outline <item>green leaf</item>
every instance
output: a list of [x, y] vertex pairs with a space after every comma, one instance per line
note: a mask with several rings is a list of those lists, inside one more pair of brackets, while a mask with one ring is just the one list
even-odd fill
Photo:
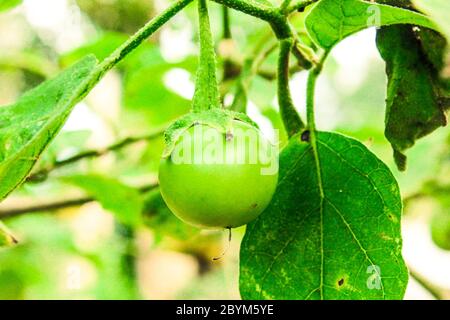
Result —
[[[123, 101], [124, 105], [122, 120], [125, 127], [129, 127], [134, 129], [142, 127], [153, 127], [162, 125], [171, 122], [176, 118], [190, 111], [190, 107], [191, 101], [179, 95], [166, 87], [164, 80], [165, 74], [169, 71], [172, 66], [166, 62], [162, 62], [158, 65], [144, 67], [134, 70], [127, 70], [124, 79], [124, 97]], [[163, 113], [161, 108], [164, 108]]]
[[0, 247], [9, 246], [17, 243], [17, 241], [8, 228], [0, 221]]
[[240, 271], [240, 289], [243, 299], [402, 299], [409, 278], [401, 254], [402, 243], [400, 230], [401, 200], [397, 183], [388, 168], [360, 142], [335, 133], [318, 132], [317, 141], [317, 159], [311, 144], [302, 141], [298, 135], [293, 137], [280, 156], [280, 174], [278, 188], [270, 205], [255, 222], [249, 224], [241, 246]]
[[416, 8], [430, 16], [433, 21], [437, 24], [440, 30], [446, 37], [448, 42], [450, 42], [450, 21], [449, 17], [450, 7], [450, 1], [446, 0], [411, 0]]
[[73, 107], [77, 103], [87, 87], [86, 80], [96, 65], [96, 59], [92, 56], [88, 56], [53, 79], [45, 82], [25, 94], [13, 105], [0, 107], [0, 201], [5, 197], [24, 180], [41, 153], [61, 128]]
[[[392, 145], [396, 162], [400, 170], [406, 170], [406, 158], [404, 151], [413, 146], [416, 140], [432, 132], [441, 126], [446, 126], [446, 117], [444, 111], [448, 106], [448, 101], [444, 97], [449, 94], [443, 87], [438, 68], [442, 66], [442, 62], [445, 50], [445, 43], [440, 44], [440, 48], [435, 45], [426, 51], [425, 41], [430, 30], [422, 30], [420, 40], [410, 26], [393, 26], [380, 29], [377, 33], [377, 45], [381, 55], [386, 63], [386, 70], [388, 81], [386, 108], [386, 121], [385, 135]], [[432, 51], [432, 57], [428, 52]], [[440, 59], [435, 56], [439, 55]]]
[[[121, 33], [109, 32], [105, 32], [101, 37], [89, 43], [75, 49], [65, 54], [60, 58], [60, 62], [63, 66], [67, 66], [72, 64], [81, 58], [89, 54], [94, 54], [99, 61], [102, 61], [108, 57], [117, 48], [127, 40], [127, 35]], [[142, 47], [141, 45], [137, 50]], [[142, 45], [145, 46], [146, 44]]]
[[[164, 60], [159, 47], [147, 41], [137, 48], [124, 60], [117, 65], [123, 73], [123, 108], [120, 119], [120, 127], [124, 130], [131, 129], [135, 135], [140, 128], [154, 127], [169, 123], [178, 117], [188, 112], [191, 107], [191, 101], [179, 95], [168, 88], [165, 83], [165, 76], [172, 68], [181, 68], [189, 71], [195, 69], [197, 62], [197, 57], [190, 56], [180, 62], [170, 63]], [[64, 65], [72, 62], [87, 54], [93, 54], [101, 61], [108, 57], [110, 53], [128, 38], [125, 34], [108, 32], [94, 42], [79, 48], [65, 55], [61, 60]], [[161, 113], [161, 106], [166, 106], [165, 110]]]
[[94, 56], [88, 56], [52, 80], [45, 82], [27, 93], [15, 104], [0, 108], [0, 200], [7, 196], [10, 192], [24, 181], [38, 157], [60, 129], [76, 103], [82, 99], [98, 82], [105, 74], [176, 14], [193, 0], [179, 0], [171, 5], [159, 15], [153, 18], [103, 61], [99, 65]]
[[177, 239], [184, 240], [188, 240], [197, 235], [201, 232], [201, 229], [193, 227], [183, 222], [174, 215], [167, 206], [162, 197], [159, 189], [155, 189], [145, 195], [144, 202], [144, 223], [156, 234], [157, 238], [162, 238], [165, 236], [170, 236]]
[[5, 11], [13, 8], [17, 6], [22, 3], [22, 0], [0, 0], [0, 12], [3, 11]]
[[328, 51], [341, 40], [350, 35], [367, 28], [375, 26], [381, 26], [397, 24], [412, 24], [425, 27], [432, 29], [436, 29], [434, 23], [427, 17], [421, 14], [408, 10], [396, 7], [357, 0], [320, 0], [312, 9], [306, 18], [305, 23], [308, 33], [316, 44]]
[[64, 178], [64, 181], [85, 190], [88, 194], [101, 203], [102, 207], [114, 214], [118, 221], [127, 226], [137, 226], [141, 221], [141, 216], [143, 208], [143, 200], [139, 191], [124, 184], [117, 180], [97, 175], [77, 175]]

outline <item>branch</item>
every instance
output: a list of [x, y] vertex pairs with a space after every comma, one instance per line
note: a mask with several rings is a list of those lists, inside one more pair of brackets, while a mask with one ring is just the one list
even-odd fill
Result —
[[132, 137], [128, 137], [109, 146], [103, 149], [99, 150], [91, 150], [85, 151], [65, 159], [57, 161], [45, 168], [41, 169], [30, 175], [27, 179], [27, 181], [40, 181], [50, 173], [51, 171], [87, 158], [100, 157], [105, 155], [110, 152], [116, 151], [123, 148], [135, 143], [142, 141], [148, 141], [156, 138], [160, 136], [164, 133], [164, 129], [161, 129], [147, 135]]
[[[35, 213], [53, 211], [73, 207], [77, 207], [90, 202], [97, 201], [92, 197], [79, 197], [81, 198], [70, 199], [66, 200], [34, 205], [33, 206], [14, 208], [0, 210], [0, 219], [10, 218], [30, 213]], [[144, 193], [153, 190], [158, 187], [158, 183], [153, 183], [138, 188], [139, 192]]]
[[213, 0], [213, 1], [233, 9], [261, 19], [268, 22], [273, 22], [278, 14], [274, 8], [260, 4], [255, 4], [248, 2], [240, 0]]
[[293, 43], [292, 39], [285, 39], [280, 42], [280, 49], [278, 65], [278, 102], [280, 109], [280, 111], [287, 134], [290, 137], [299, 132], [305, 127], [299, 115], [294, 106], [291, 96], [289, 85], [289, 58]]
[[224, 49], [219, 49], [219, 53], [223, 50], [223, 69], [222, 82], [232, 79], [236, 78], [241, 72], [242, 68], [238, 67], [233, 61], [233, 54], [236, 49], [235, 44], [232, 38], [232, 35], [230, 23], [230, 17], [229, 8], [223, 5], [222, 6], [222, 17], [223, 31], [222, 40], [219, 47]]
[[444, 300], [446, 295], [445, 290], [429, 282], [428, 280], [418, 273], [410, 269], [409, 272], [411, 277], [415, 280], [427, 291], [436, 299], [439, 300]]
[[307, 6], [308, 6], [318, 1], [319, 0], [305, 0], [301, 1], [298, 1], [298, 2], [288, 6], [284, 9], [284, 11], [287, 15], [296, 11], [299, 12], [303, 12]]
[[99, 64], [95, 71], [96, 75], [92, 81], [96, 83], [108, 71], [124, 58], [144, 41], [185, 7], [194, 0], [179, 0], [171, 5], [160, 14], [152, 19], [132, 36], [109, 56]]
[[439, 185], [439, 182], [432, 180], [424, 183], [419, 191], [413, 193], [403, 197], [403, 202], [404, 212], [407, 213], [407, 209], [410, 204], [416, 200], [428, 197], [435, 198], [441, 196], [445, 196], [450, 193], [450, 185]]
[[232, 37], [231, 29], [230, 24], [230, 18], [229, 11], [228, 7], [224, 6], [222, 6], [222, 14], [223, 32], [223, 39], [231, 39]]
[[28, 71], [40, 76], [44, 78], [49, 78], [53, 76], [59, 72], [58, 67], [53, 63], [49, 60], [44, 57], [40, 56], [36, 54], [24, 52], [16, 52], [12, 53], [0, 53], [0, 66], [2, 67], [20, 69]]
[[213, 1], [249, 15], [256, 17], [269, 23], [278, 39], [283, 39], [288, 38], [292, 36], [290, 28], [287, 22], [286, 16], [282, 13], [280, 9], [260, 4], [256, 4], [248, 2], [241, 0], [213, 0]]

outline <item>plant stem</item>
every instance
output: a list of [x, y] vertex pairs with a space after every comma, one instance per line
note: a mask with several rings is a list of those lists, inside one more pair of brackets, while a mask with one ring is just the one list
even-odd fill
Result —
[[223, 27], [223, 39], [231, 39], [232, 37], [230, 23], [230, 19], [229, 8], [223, 5], [222, 8]]
[[[15, 208], [8, 208], [0, 210], [0, 218], [4, 219], [7, 218], [11, 218], [25, 214], [32, 213], [37, 213], [41, 212], [54, 211], [67, 208], [80, 206], [87, 203], [95, 201], [95, 199], [91, 197], [81, 197], [79, 198], [71, 199], [67, 200], [59, 201], [43, 204], [39, 204], [31, 206]], [[138, 188], [141, 193], [144, 193], [153, 190], [158, 187], [158, 183], [152, 183]]]
[[[320, 225], [323, 225], [324, 218], [323, 213], [323, 208], [325, 196], [323, 184], [321, 164], [321, 160], [319, 156], [317, 137], [314, 115], [314, 103], [315, 85], [320, 72], [320, 67], [316, 66], [309, 71], [307, 82], [307, 97], [306, 101], [307, 113], [307, 126], [308, 130], [303, 133], [301, 137], [302, 141], [309, 142], [311, 146], [314, 157], [316, 175], [319, 189], [320, 205], [320, 217], [319, 215]], [[323, 292], [324, 276], [323, 267], [322, 266], [320, 275], [320, 299], [323, 299]], [[323, 229], [321, 229], [320, 238], [321, 248], [323, 248], [324, 238]], [[324, 265], [324, 255], [321, 255], [321, 266]]]
[[314, 104], [314, 99], [315, 87], [319, 72], [314, 68], [309, 72], [307, 80], [307, 96], [306, 100], [307, 118], [307, 125], [309, 130], [311, 131], [315, 131], [316, 129], [315, 125]]
[[262, 20], [270, 22], [275, 20], [278, 13], [275, 9], [261, 4], [256, 4], [248, 2], [241, 0], [213, 0], [213, 1], [228, 7], [255, 17], [262, 19]]
[[122, 45], [100, 63], [96, 66], [84, 83], [75, 90], [72, 95], [74, 101], [81, 101], [90, 91], [103, 77], [107, 72], [115, 66], [131, 52], [146, 40], [151, 35], [156, 31], [180, 11], [194, 0], [180, 0], [175, 2], [159, 15], [150, 20], [145, 26], [140, 29]]
[[[240, 76], [239, 76], [237, 89], [231, 108], [232, 110], [244, 113], [246, 112], [248, 101], [248, 92], [250, 88], [253, 77], [257, 74], [269, 80], [273, 80], [277, 78], [277, 72], [270, 72], [266, 74], [259, 72], [261, 65], [265, 60], [270, 53], [276, 48], [278, 43], [276, 41], [272, 44], [268, 43], [271, 45], [266, 48], [265, 49], [264, 45], [258, 46], [253, 55], [245, 58], [241, 68]], [[268, 44], [265, 42], [266, 46]]]
[[310, 131], [316, 131], [314, 111], [315, 105], [314, 98], [315, 100], [315, 89], [317, 80], [322, 70], [323, 64], [327, 57], [327, 54], [324, 54], [320, 60], [310, 71], [308, 75], [307, 84], [307, 95], [306, 99], [307, 119], [307, 126]]
[[303, 1], [298, 1], [298, 2], [288, 6], [288, 7], [285, 8], [284, 12], [288, 14], [289, 14], [296, 11], [302, 11], [308, 6], [318, 1], [319, 0], [301, 0]]
[[113, 67], [124, 58], [150, 36], [180, 11], [194, 0], [179, 0], [171, 5], [159, 15], [152, 19], [132, 36], [121, 46], [117, 49], [108, 57], [98, 65], [97, 70], [98, 77], [100, 77]]
[[40, 181], [50, 173], [51, 171], [76, 162], [85, 159], [96, 157], [100, 157], [105, 155], [110, 152], [116, 151], [126, 147], [132, 144], [143, 141], [148, 141], [157, 138], [163, 134], [165, 129], [161, 129], [147, 135], [132, 137], [128, 137], [112, 144], [103, 149], [99, 150], [90, 150], [79, 153], [75, 155], [62, 160], [57, 161], [47, 167], [37, 171], [31, 174], [27, 179], [27, 181]]
[[273, 30], [278, 39], [282, 39], [287, 38], [291, 36], [291, 31], [287, 23], [286, 17], [282, 13], [279, 8], [275, 8], [266, 6], [259, 4], [255, 4], [241, 0], [213, 0], [213, 1], [228, 7], [247, 14], [258, 18], [270, 23]]
[[437, 300], [443, 300], [444, 296], [441, 289], [436, 286], [432, 284], [420, 274], [410, 269], [410, 276], [415, 280]]
[[283, 12], [287, 9], [291, 2], [291, 0], [283, 0], [282, 4], [280, 6], [280, 10]]
[[280, 41], [280, 48], [278, 64], [278, 100], [282, 119], [289, 138], [290, 137], [299, 132], [304, 128], [304, 124], [294, 106], [290, 92], [289, 83], [289, 58], [293, 43], [293, 39], [285, 39]]
[[216, 108], [220, 108], [221, 106], [219, 90], [216, 75], [216, 60], [213, 40], [210, 27], [208, 9], [206, 0], [198, 0], [198, 6], [199, 29], [200, 47], [199, 66], [197, 72], [196, 87], [192, 103], [194, 113]]

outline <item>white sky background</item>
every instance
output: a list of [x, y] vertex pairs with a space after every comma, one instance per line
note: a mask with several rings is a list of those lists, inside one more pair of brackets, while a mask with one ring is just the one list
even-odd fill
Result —
[[[82, 44], [91, 37], [95, 29], [87, 23], [77, 8], [67, 0], [24, 0], [23, 4], [14, 12], [22, 12], [30, 24], [46, 42], [59, 52], [63, 52], [73, 49]], [[404, 255], [406, 260], [420, 273], [438, 285], [450, 288], [450, 253], [437, 249], [431, 241], [427, 224], [422, 221], [408, 221], [403, 225], [404, 241]], [[376, 59], [380, 59], [374, 42], [375, 30], [371, 29], [360, 33], [345, 40], [333, 50], [332, 55], [338, 64], [337, 79], [332, 79], [339, 82], [340, 88], [351, 94], [363, 81], [369, 66]], [[317, 85], [319, 93], [317, 97], [317, 118], [319, 127], [326, 130], [333, 129], [339, 120], [339, 111], [334, 103], [336, 93], [331, 89], [328, 77], [321, 77]], [[104, 140], [109, 140], [107, 129], [102, 126], [102, 119], [84, 103], [80, 103], [75, 109], [63, 130], [92, 129], [95, 139]], [[178, 31], [166, 28], [162, 33], [162, 52], [168, 60], [176, 60], [195, 49], [191, 42], [192, 32], [189, 28], [184, 28]], [[165, 79], [167, 87], [185, 97], [192, 97], [194, 86], [187, 72], [181, 69], [174, 69], [167, 74]], [[301, 113], [305, 114], [305, 106], [304, 95], [306, 84], [306, 73], [301, 73], [294, 76], [291, 85], [296, 87], [293, 98]], [[249, 105], [249, 115], [259, 124], [267, 136], [273, 136], [271, 125], [260, 113], [254, 104]], [[431, 298], [417, 283], [411, 282], [407, 292], [406, 298], [411, 299]], [[93, 104], [112, 106], [118, 105], [118, 101], [109, 101], [110, 95], [99, 94], [95, 96], [95, 90], [90, 99], [94, 99]], [[111, 85], [118, 89], [117, 82], [112, 75], [101, 82], [102, 90]], [[177, 18], [176, 23], [183, 23], [186, 18], [181, 16]], [[116, 100], [121, 97], [113, 96]]]

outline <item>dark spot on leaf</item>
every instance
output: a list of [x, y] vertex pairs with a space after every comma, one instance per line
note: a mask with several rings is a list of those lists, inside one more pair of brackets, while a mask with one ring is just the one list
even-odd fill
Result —
[[342, 286], [344, 283], [344, 278], [341, 278], [338, 282], [338, 286]]
[[226, 141], [231, 141], [233, 138], [234, 137], [232, 133], [231, 132], [227, 132], [226, 135]]
[[300, 12], [304, 12], [305, 11], [305, 7], [300, 7], [300, 9], [299, 7], [297, 11]]
[[309, 142], [310, 140], [310, 132], [309, 130], [305, 130], [301, 135], [301, 141]]
[[251, 208], [254, 209], [259, 205], [256, 203], [255, 203], [251, 205]]

